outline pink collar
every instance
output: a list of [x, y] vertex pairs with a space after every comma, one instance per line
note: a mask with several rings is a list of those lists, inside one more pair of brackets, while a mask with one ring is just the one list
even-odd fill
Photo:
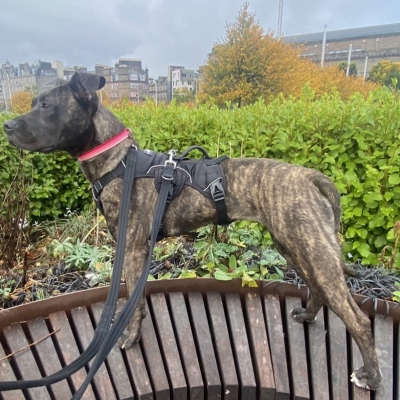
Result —
[[90, 150], [78, 157], [79, 162], [80, 161], [85, 161], [106, 151], [110, 149], [120, 143], [124, 140], [130, 135], [131, 131], [128, 127], [126, 129], [110, 139], [98, 146]]

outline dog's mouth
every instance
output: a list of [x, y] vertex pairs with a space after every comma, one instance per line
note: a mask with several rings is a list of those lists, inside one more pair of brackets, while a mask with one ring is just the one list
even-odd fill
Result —
[[48, 146], [39, 150], [36, 150], [43, 153], [48, 153], [53, 151], [54, 147], [55, 146]]
[[35, 149], [33, 150], [22, 146], [14, 141], [9, 137], [8, 138], [9, 142], [14, 146], [19, 149], [24, 150], [39, 152], [45, 153], [49, 153], [53, 151], [55, 146], [54, 145], [43, 147], [45, 148]]

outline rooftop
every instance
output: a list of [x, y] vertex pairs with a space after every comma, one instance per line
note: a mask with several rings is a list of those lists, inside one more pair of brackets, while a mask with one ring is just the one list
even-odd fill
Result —
[[[326, 41], [332, 41], [346, 40], [369, 37], [380, 37], [385, 36], [400, 35], [400, 23], [393, 23], [395, 24], [390, 24], [356, 28], [340, 30], [327, 31]], [[283, 37], [283, 41], [286, 43], [305, 43], [322, 42], [323, 38], [323, 32], [316, 32], [318, 33], [303, 34], [287, 36]]]

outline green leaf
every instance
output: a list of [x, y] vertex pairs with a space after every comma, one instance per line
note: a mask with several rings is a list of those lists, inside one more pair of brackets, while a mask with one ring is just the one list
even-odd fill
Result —
[[180, 275], [179, 278], [181, 279], [196, 278], [197, 276], [195, 272], [193, 271], [184, 270]]
[[257, 282], [250, 276], [249, 276], [247, 272], [244, 272], [242, 278], [242, 287], [246, 286], [253, 287], [258, 287]]
[[375, 201], [381, 201], [382, 199], [382, 195], [379, 193], [373, 192], [369, 192], [364, 195], [363, 198], [366, 203], [371, 203]]
[[364, 258], [369, 256], [370, 254], [370, 246], [366, 243], [361, 243], [357, 250], [358, 250], [359, 254]]
[[170, 272], [168, 272], [157, 279], [162, 280], [166, 280], [171, 278], [172, 277], [172, 273]]
[[400, 175], [398, 174], [391, 174], [388, 179], [389, 184], [393, 185], [397, 185], [400, 184]]
[[232, 269], [232, 270], [237, 268], [237, 261], [235, 256], [233, 255], [232, 254], [229, 258], [229, 268]]
[[223, 281], [229, 281], [233, 279], [232, 277], [227, 274], [227, 273], [220, 270], [216, 270], [214, 274], [215, 279]]

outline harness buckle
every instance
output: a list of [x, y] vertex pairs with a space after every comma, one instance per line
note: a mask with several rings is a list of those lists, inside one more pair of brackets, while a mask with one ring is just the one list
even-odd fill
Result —
[[162, 177], [163, 179], [168, 180], [173, 180], [174, 176], [174, 172], [176, 168], [177, 163], [173, 159], [173, 158], [176, 154], [177, 150], [170, 150], [168, 153], [169, 157], [165, 162], [164, 167], [164, 171]]
[[100, 194], [103, 188], [103, 186], [100, 181], [101, 180], [98, 180], [94, 182], [92, 188], [92, 192], [94, 200], [97, 202]]
[[210, 189], [211, 195], [214, 201], [217, 202], [225, 199], [225, 192], [220, 180], [217, 180], [210, 185]]

